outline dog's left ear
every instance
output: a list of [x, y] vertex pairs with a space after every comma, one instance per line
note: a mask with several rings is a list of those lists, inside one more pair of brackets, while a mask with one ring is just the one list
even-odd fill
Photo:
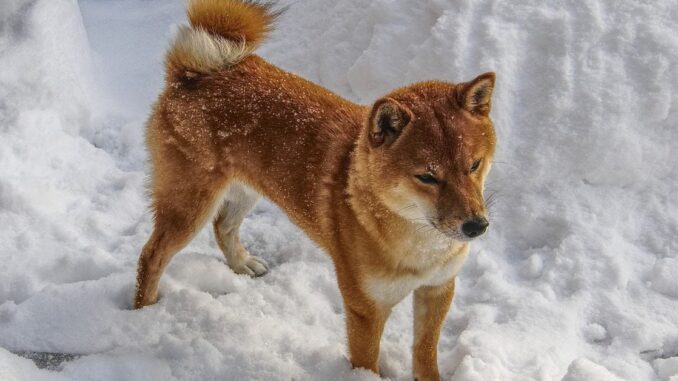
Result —
[[461, 107], [474, 114], [484, 116], [489, 116], [491, 105], [491, 98], [494, 87], [496, 77], [494, 72], [489, 72], [480, 75], [471, 81], [457, 85], [457, 101]]

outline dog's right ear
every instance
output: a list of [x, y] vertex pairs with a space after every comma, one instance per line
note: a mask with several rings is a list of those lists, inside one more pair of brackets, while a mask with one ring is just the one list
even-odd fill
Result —
[[491, 98], [495, 83], [495, 72], [489, 72], [480, 75], [471, 81], [469, 82], [458, 85], [457, 95], [458, 97], [458, 102], [461, 107], [474, 114], [486, 117], [489, 115], [491, 106]]
[[377, 100], [372, 108], [369, 119], [369, 140], [372, 146], [376, 148], [382, 145], [390, 146], [396, 140], [401, 133], [404, 127], [408, 125], [413, 117], [412, 112], [405, 106], [393, 99], [388, 97]]

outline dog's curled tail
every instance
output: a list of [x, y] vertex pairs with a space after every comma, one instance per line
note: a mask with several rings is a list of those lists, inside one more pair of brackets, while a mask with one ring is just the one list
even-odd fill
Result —
[[274, 3], [251, 0], [188, 0], [187, 13], [191, 26], [180, 26], [176, 36], [167, 53], [166, 61], [168, 80], [184, 80], [232, 66], [252, 53], [271, 31], [273, 23], [283, 10], [274, 10]]

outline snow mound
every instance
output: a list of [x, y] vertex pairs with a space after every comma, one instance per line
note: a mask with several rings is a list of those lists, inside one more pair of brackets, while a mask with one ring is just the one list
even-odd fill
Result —
[[[670, 380], [678, 377], [678, 282], [678, 172], [673, 153], [678, 135], [678, 7], [673, 0], [644, 1], [590, 0], [576, 2], [401, 0], [318, 0], [293, 3], [261, 54], [274, 63], [324, 85], [353, 100], [368, 103], [393, 88], [424, 79], [466, 80], [484, 71], [496, 70], [498, 82], [492, 109], [500, 145], [487, 193], [496, 193], [491, 232], [474, 246], [458, 281], [457, 296], [442, 333], [439, 360], [444, 380]], [[162, 53], [177, 24], [184, 22], [183, 3], [160, 0], [9, 0], [0, 7], [0, 287], [0, 376], [3, 380], [86, 379], [246, 380], [377, 380], [374, 374], [351, 370], [347, 362], [342, 305], [330, 261], [272, 204], [263, 201], [245, 221], [241, 235], [248, 249], [272, 264], [271, 273], [259, 280], [233, 274], [221, 261], [217, 246], [206, 229], [172, 262], [161, 283], [161, 302], [137, 312], [130, 310], [136, 258], [151, 228], [144, 192], [143, 124], [149, 107], [162, 84]], [[382, 367], [385, 378], [410, 380], [411, 306], [409, 299], [395, 310], [382, 340]], [[64, 353], [79, 355], [53, 371], [42, 370], [13, 353]]]
[[666, 359], [656, 359], [654, 362], [654, 366], [661, 381], [674, 381], [678, 380], [678, 357], [674, 357]]
[[603, 381], [623, 381], [622, 379], [612, 374], [605, 368], [586, 359], [581, 359], [574, 361], [568, 369], [568, 372], [562, 381], [586, 381], [590, 380]]

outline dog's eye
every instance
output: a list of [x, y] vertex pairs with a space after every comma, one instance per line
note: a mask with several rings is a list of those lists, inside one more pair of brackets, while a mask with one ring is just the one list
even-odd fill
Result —
[[479, 167], [481, 163], [481, 160], [476, 160], [472, 165], [470, 169], [470, 173], [474, 173]]
[[421, 182], [425, 184], [437, 184], [438, 180], [432, 175], [430, 173], [426, 173], [426, 174], [415, 175], [416, 178]]

